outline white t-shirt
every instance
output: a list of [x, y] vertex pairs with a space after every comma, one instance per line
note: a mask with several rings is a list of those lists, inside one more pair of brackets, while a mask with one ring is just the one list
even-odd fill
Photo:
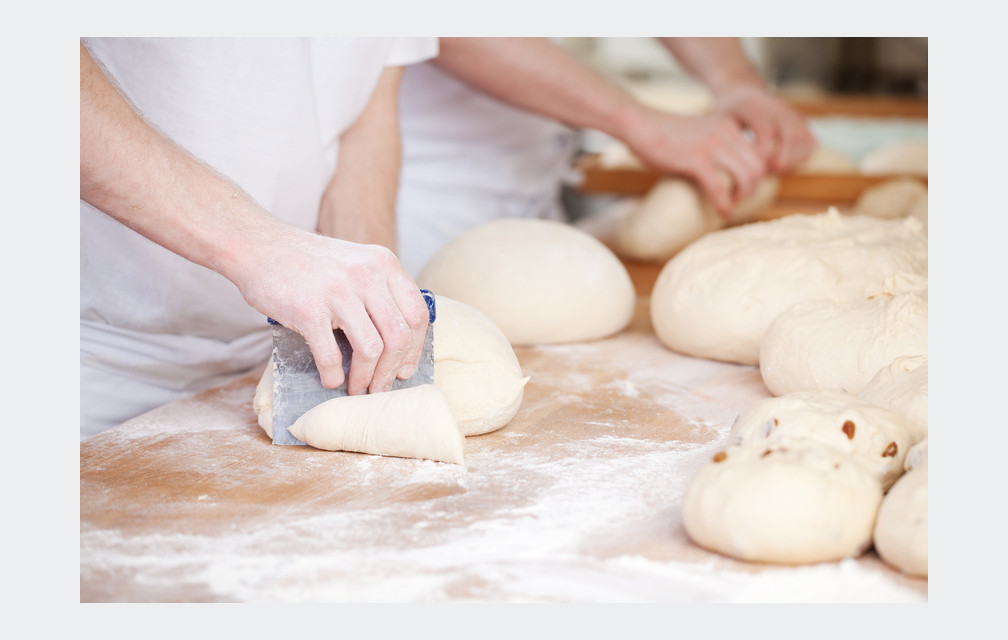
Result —
[[575, 133], [557, 121], [513, 107], [477, 90], [430, 62], [412, 66], [404, 72], [400, 93], [403, 156], [397, 205], [398, 253], [405, 268], [414, 278], [433, 253], [462, 231], [502, 217], [566, 218], [559, 199], [561, 183], [571, 175], [571, 163], [576, 147]]
[[[316, 39], [113, 38], [83, 40], [92, 54], [149, 122], [197, 157], [238, 184], [268, 211], [297, 227], [315, 229], [320, 198], [336, 167], [340, 135], [357, 118], [369, 99], [384, 68], [414, 63], [437, 55], [436, 38], [385, 39], [381, 38]], [[270, 352], [270, 333], [264, 316], [246, 304], [235, 286], [220, 275], [188, 261], [150, 241], [81, 201], [81, 438], [88, 436], [180, 395], [213, 386], [265, 362]]]

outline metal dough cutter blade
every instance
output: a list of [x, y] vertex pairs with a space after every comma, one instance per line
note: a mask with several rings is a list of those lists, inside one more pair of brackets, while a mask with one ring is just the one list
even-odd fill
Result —
[[[273, 443], [283, 445], [302, 445], [306, 444], [289, 433], [289, 428], [298, 418], [310, 409], [330, 399], [347, 396], [347, 383], [352, 355], [352, 349], [342, 329], [333, 330], [342, 355], [343, 370], [346, 379], [342, 385], [335, 389], [327, 389], [322, 385], [320, 376], [310, 349], [302, 336], [272, 320], [267, 319], [273, 330]], [[429, 322], [417, 369], [413, 376], [406, 380], [394, 379], [393, 390], [433, 383], [433, 326], [436, 316], [434, 295], [429, 290], [420, 289], [428, 306]]]

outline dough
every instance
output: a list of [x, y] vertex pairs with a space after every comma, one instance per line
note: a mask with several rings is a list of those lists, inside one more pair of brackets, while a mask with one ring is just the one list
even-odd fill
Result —
[[658, 338], [667, 347], [691, 356], [752, 365], [758, 364], [760, 343], [768, 326], [782, 312], [799, 303], [819, 299], [849, 299], [887, 293], [925, 292], [927, 288], [927, 237], [917, 219], [883, 220], [866, 216], [842, 215], [832, 207], [828, 212], [812, 215], [798, 214], [764, 222], [756, 222], [707, 234], [678, 253], [665, 265], [655, 283], [651, 298], [651, 320]]
[[927, 299], [914, 293], [896, 295], [880, 294], [868, 299], [820, 300], [798, 304], [777, 316], [769, 326], [761, 342], [759, 353], [759, 367], [765, 386], [775, 395], [804, 390], [844, 390], [858, 394], [882, 367], [888, 366], [896, 357], [926, 355], [928, 347], [928, 324]]
[[667, 259], [696, 239], [725, 225], [712, 205], [689, 181], [678, 179], [663, 179], [640, 201], [640, 205], [621, 220], [616, 229], [616, 247], [619, 254], [638, 260], [660, 260]]
[[873, 536], [876, 551], [884, 561], [909, 575], [923, 577], [928, 576], [928, 480], [926, 440], [914, 447], [906, 459], [915, 458], [915, 463], [896, 483], [884, 498], [878, 513]]
[[913, 215], [919, 219], [924, 212], [922, 221], [926, 230], [928, 190], [918, 179], [903, 177], [886, 180], [864, 190], [854, 203], [853, 209], [855, 213], [881, 218], [897, 218]]
[[296, 437], [312, 447], [328, 450], [357, 452], [398, 457], [421, 458], [464, 465], [464, 438], [454, 420], [451, 407], [445, 394], [434, 385], [426, 384], [389, 392], [334, 398], [312, 408], [295, 421], [289, 430]]
[[926, 453], [926, 441], [928, 430], [928, 378], [927, 355], [898, 357], [887, 366], [880, 369], [859, 394], [864, 399], [887, 409], [903, 417], [910, 428], [915, 442], [924, 441]]
[[498, 429], [507, 424], [519, 409], [529, 377], [523, 377], [519, 362], [509, 342], [501, 331], [486, 315], [467, 305], [443, 296], [436, 296], [437, 319], [434, 324], [434, 384], [445, 393], [459, 428], [465, 436], [483, 434]]
[[904, 471], [904, 460], [913, 442], [910, 428], [900, 416], [851, 394], [837, 391], [805, 391], [763, 400], [741, 414], [729, 433], [729, 452], [741, 448], [762, 453], [767, 450], [813, 448], [830, 449], [847, 459], [855, 461], [880, 483], [882, 489], [888, 489]]
[[748, 222], [760, 216], [774, 200], [779, 189], [779, 178], [765, 178], [759, 182], [753, 194], [735, 206], [728, 221], [721, 217], [712, 202], [689, 180], [668, 178], [658, 182], [641, 201], [639, 206], [619, 222], [615, 235], [617, 252], [621, 255], [640, 260], [666, 260], [691, 242], [704, 235], [727, 225]]
[[[457, 301], [436, 295], [437, 318], [434, 324], [434, 384], [446, 397], [458, 429], [463, 436], [483, 434], [504, 427], [519, 409], [529, 377], [523, 377], [517, 357], [503, 333], [482, 313]], [[257, 386], [253, 399], [253, 405], [260, 426], [272, 439], [272, 402], [273, 368], [270, 360]], [[399, 400], [402, 404], [409, 402], [408, 397], [392, 395]], [[447, 437], [454, 440], [454, 434], [450, 432]], [[381, 453], [377, 451], [364, 451], [368, 453]]]
[[882, 496], [881, 486], [864, 467], [829, 448], [774, 449], [769, 455], [746, 449], [730, 449], [722, 460], [703, 467], [693, 478], [684, 496], [682, 513], [684, 528], [693, 541], [705, 548], [746, 561], [791, 564], [826, 562], [858, 555], [870, 546], [874, 521]]
[[636, 304], [636, 293], [627, 270], [612, 251], [588, 233], [565, 223], [536, 219], [500, 219], [466, 231], [438, 251], [418, 274], [417, 283], [438, 295], [448, 297], [478, 309], [497, 325], [513, 345], [573, 342], [600, 338], [619, 332], [629, 324]]
[[851, 174], [859, 172], [856, 164], [846, 155], [832, 149], [818, 145], [802, 165], [798, 168], [797, 173], [802, 174]]
[[911, 174], [928, 175], [928, 149], [926, 140], [904, 140], [883, 145], [872, 150], [863, 156], [858, 164], [862, 174]]
[[919, 468], [926, 468], [928, 464], [928, 440], [925, 436], [925, 438], [912, 447], [908, 453], [904, 462], [904, 467], [906, 471]]

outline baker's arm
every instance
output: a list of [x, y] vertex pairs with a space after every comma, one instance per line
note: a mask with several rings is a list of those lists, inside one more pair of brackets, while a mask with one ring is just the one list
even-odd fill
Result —
[[717, 112], [735, 117], [745, 127], [753, 131], [757, 150], [773, 172], [792, 171], [811, 154], [815, 145], [815, 139], [804, 117], [786, 104], [769, 93], [763, 79], [749, 62], [738, 38], [658, 38], [662, 43], [687, 69], [701, 80], [714, 94]]
[[396, 251], [396, 230], [395, 207], [401, 158], [401, 141], [398, 114], [398, 92], [402, 71], [402, 67], [388, 67], [383, 71], [368, 103], [358, 118], [340, 137], [339, 161], [335, 173], [322, 198], [318, 226], [319, 232], [332, 237], [368, 244], [379, 244], [391, 250]]
[[[734, 119], [719, 115], [692, 117], [671, 114], [643, 105], [627, 92], [545, 38], [442, 38], [436, 64], [483, 92], [516, 106], [560, 121], [572, 127], [600, 130], [623, 142], [642, 160], [658, 170], [693, 177], [722, 212], [728, 212], [734, 203], [752, 193], [764, 170], [762, 161], [745, 139], [741, 128]], [[732, 177], [734, 190], [723, 180], [722, 171]]]
[[416, 367], [420, 351], [407, 353], [405, 346], [415, 341], [412, 333], [426, 330], [427, 308], [418, 290], [390, 250], [328, 238], [292, 227], [268, 213], [238, 187], [149, 125], [119, 92], [81, 42], [80, 198], [139, 233], [192, 262], [216, 271], [233, 283], [252, 307], [305, 336], [327, 387], [336, 387], [343, 382], [341, 355], [331, 329], [341, 326], [355, 349], [350, 375], [349, 393], [383, 390], [386, 376], [375, 368], [383, 352], [391, 350], [398, 359], [385, 365], [406, 378]]

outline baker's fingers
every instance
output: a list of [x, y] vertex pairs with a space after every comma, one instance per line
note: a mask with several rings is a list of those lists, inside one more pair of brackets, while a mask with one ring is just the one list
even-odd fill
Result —
[[404, 365], [412, 364], [415, 369], [416, 361], [409, 363], [408, 358], [413, 342], [412, 336], [413, 330], [407, 322], [389, 291], [386, 287], [376, 287], [369, 291], [366, 299], [367, 311], [380, 337], [382, 348], [376, 363], [368, 391], [372, 393], [382, 392], [391, 390], [393, 381]]
[[342, 355], [333, 332], [331, 315], [327, 313], [320, 313], [307, 323], [296, 328], [308, 344], [318, 369], [323, 386], [330, 389], [334, 389], [342, 385], [345, 379], [343, 368]]
[[404, 380], [409, 378], [415, 373], [422, 350], [429, 322], [429, 313], [425, 299], [416, 283], [404, 274], [396, 274], [389, 277], [388, 286], [391, 295], [410, 330], [410, 337], [408, 346], [404, 354], [404, 362], [397, 372], [397, 377]]
[[731, 190], [731, 181], [727, 179], [724, 174], [713, 166], [704, 165], [696, 172], [694, 176], [700, 187], [713, 204], [720, 217], [727, 219], [734, 203]]
[[339, 305], [338, 326], [343, 330], [352, 349], [347, 391], [348, 395], [364, 395], [372, 383], [377, 365], [384, 349], [384, 342], [368, 311], [359, 299]]

